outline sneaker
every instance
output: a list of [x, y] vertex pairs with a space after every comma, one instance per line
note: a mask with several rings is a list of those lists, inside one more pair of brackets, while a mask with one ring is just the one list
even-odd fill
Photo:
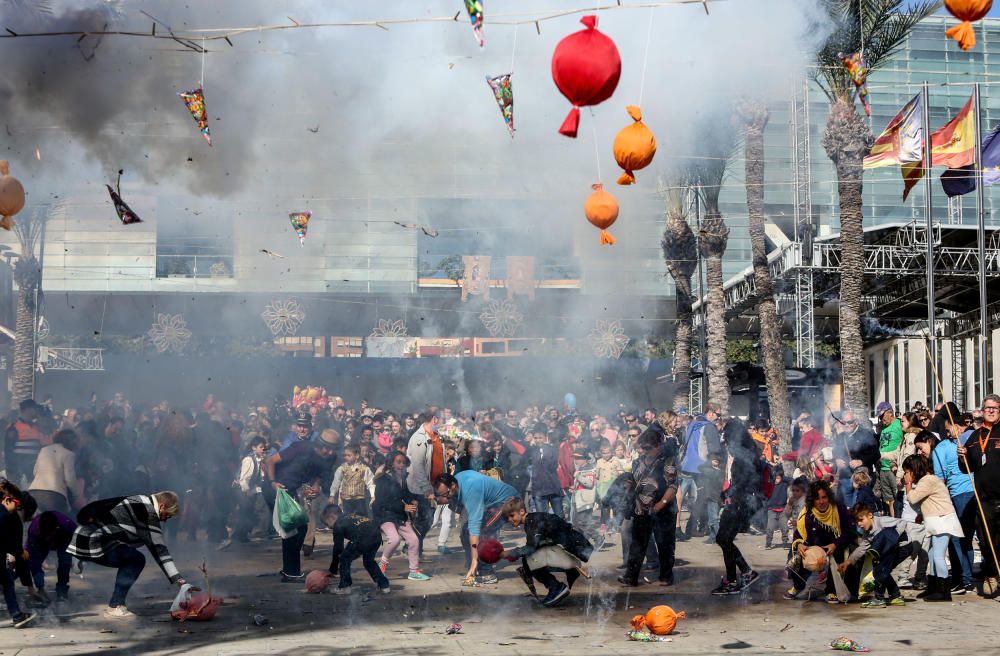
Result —
[[569, 596], [570, 592], [569, 588], [565, 584], [557, 583], [549, 592], [547, 596], [542, 600], [542, 604], [547, 607], [553, 607], [558, 605], [564, 601]]
[[219, 544], [216, 549], [218, 551], [224, 551], [228, 549], [232, 546], [232, 539], [226, 539]]
[[283, 572], [280, 572], [281, 582], [286, 583], [292, 582], [293, 583], [298, 582], [302, 582], [306, 576], [304, 574], [294, 575], [289, 575]]
[[[340, 587], [336, 588], [334, 594], [342, 596], [346, 596], [351, 594], [351, 586], [344, 587]], [[388, 591], [388, 588], [385, 589]]]
[[914, 579], [910, 586], [913, 589], [922, 591], [927, 589], [927, 584], [926, 579], [918, 580]]
[[897, 586], [901, 589], [913, 589], [914, 584], [912, 579], [907, 576], [902, 576], [896, 580]]
[[897, 596], [890, 599], [886, 601], [886, 605], [891, 606], [905, 606], [905, 600], [901, 596]]
[[384, 594], [389, 594], [391, 590], [390, 586], [384, 586], [386, 587], [379, 588], [379, 591]]
[[964, 595], [968, 590], [967, 585], [963, 583], [959, 583], [951, 587], [950, 591], [952, 595]]
[[751, 570], [751, 571], [741, 575], [743, 587], [747, 587], [756, 582], [760, 578], [760, 574], [756, 570]]
[[716, 539], [711, 537], [709, 537], [704, 540], [704, 544], [716, 544]]
[[783, 593], [782, 597], [786, 600], [797, 600], [799, 592], [793, 587], [791, 587]]
[[477, 578], [477, 582], [481, 584], [498, 584], [498, 577], [493, 574], [487, 574]]
[[743, 589], [743, 585], [738, 581], [729, 582], [723, 579], [718, 587], [711, 591], [712, 596], [724, 596], [738, 594]]
[[638, 582], [626, 578], [623, 574], [622, 576], [617, 577], [617, 582], [624, 586], [631, 587], [638, 587]]
[[411, 570], [407, 578], [412, 581], [426, 581], [431, 578], [420, 570]]
[[825, 596], [826, 603], [833, 605], [839, 604], [841, 603], [839, 599], [836, 594], [830, 593]]
[[379, 568], [382, 573], [385, 574], [389, 566], [389, 562], [386, 560], [380, 560], [379, 564]]
[[883, 598], [874, 597], [868, 601], [862, 603], [861, 607], [866, 609], [873, 608], [885, 608], [887, 605], [887, 603]]
[[[24, 613], [22, 612], [12, 618], [12, 621], [14, 628], [23, 628], [32, 622], [37, 618], [37, 615], [32, 613]], [[130, 617], [132, 613], [128, 613]]]
[[444, 545], [438, 545], [437, 548], [437, 553], [441, 554], [442, 555], [446, 555], [450, 553], [450, 551], [448, 547]]
[[135, 615], [123, 605], [116, 607], [108, 607], [103, 612], [103, 617], [107, 618], [120, 619], [132, 618]]

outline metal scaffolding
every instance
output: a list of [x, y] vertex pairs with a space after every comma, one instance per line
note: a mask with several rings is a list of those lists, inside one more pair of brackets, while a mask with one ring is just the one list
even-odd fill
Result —
[[[801, 82], [793, 85], [791, 97], [790, 128], [793, 147], [793, 206], [795, 233], [795, 241], [800, 247], [800, 259], [806, 267], [811, 263], [812, 253], [813, 219], [811, 196], [811, 166], [809, 100], [809, 82]], [[811, 368], [815, 366], [815, 326], [812, 272], [803, 268], [797, 275], [795, 290], [795, 314], [796, 366]]]

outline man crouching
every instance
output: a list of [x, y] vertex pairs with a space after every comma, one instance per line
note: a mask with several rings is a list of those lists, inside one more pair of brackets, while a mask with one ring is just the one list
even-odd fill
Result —
[[[516, 528], [523, 525], [527, 539], [523, 547], [504, 551], [500, 556], [511, 561], [521, 557], [522, 565], [517, 570], [533, 595], [537, 598], [534, 581], [542, 583], [549, 592], [541, 602], [544, 606], [553, 607], [564, 602], [576, 580], [582, 575], [590, 577], [584, 566], [593, 551], [593, 547], [583, 533], [555, 514], [540, 512], [528, 513], [522, 498], [512, 498], [505, 503], [502, 509], [503, 516]], [[552, 572], [564, 572], [566, 579], [565, 584], [556, 579]]]

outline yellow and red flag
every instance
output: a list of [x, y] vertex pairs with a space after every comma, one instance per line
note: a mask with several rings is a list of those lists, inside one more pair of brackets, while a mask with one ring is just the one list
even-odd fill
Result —
[[960, 168], [974, 163], [975, 155], [975, 121], [972, 112], [973, 100], [971, 96], [967, 103], [957, 115], [945, 125], [932, 134], [932, 165], [937, 166], [945, 166], [949, 168]]

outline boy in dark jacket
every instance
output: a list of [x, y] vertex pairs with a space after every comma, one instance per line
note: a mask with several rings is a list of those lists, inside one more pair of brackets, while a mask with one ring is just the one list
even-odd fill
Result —
[[0, 586], [2, 586], [4, 598], [15, 628], [24, 628], [36, 618], [35, 614], [21, 612], [11, 573], [6, 564], [7, 554], [15, 558], [15, 570], [22, 584], [34, 595], [35, 591], [30, 574], [27, 557], [23, 548], [23, 524], [17, 512], [22, 503], [22, 492], [13, 484], [5, 480], [0, 483], [0, 555], [4, 559], [0, 571]]
[[[522, 566], [518, 570], [531, 592], [535, 594], [533, 579], [546, 586], [548, 593], [541, 603], [548, 607], [557, 606], [567, 598], [573, 585], [581, 574], [587, 575], [582, 565], [589, 560], [593, 547], [583, 534], [569, 523], [554, 514], [538, 512], [528, 514], [521, 498], [512, 498], [505, 503], [501, 512], [508, 522], [516, 528], [523, 525], [527, 539], [525, 546], [502, 552], [501, 557], [511, 561], [522, 558]], [[566, 584], [559, 582], [551, 572], [565, 572]]]
[[773, 532], [780, 531], [782, 540], [782, 548], [787, 550], [789, 546], [788, 535], [783, 519], [783, 515], [788, 498], [788, 484], [781, 469], [777, 469], [774, 474], [772, 492], [767, 504], [767, 522], [765, 531], [766, 541], [766, 549], [772, 549]]
[[350, 570], [351, 564], [356, 558], [361, 557], [365, 568], [381, 592], [390, 593], [390, 583], [380, 569], [376, 560], [376, 554], [382, 543], [381, 531], [376, 523], [367, 517], [353, 514], [343, 514], [339, 506], [331, 504], [324, 509], [321, 515], [321, 522], [331, 530], [333, 539], [333, 551], [329, 571], [335, 575], [339, 574], [340, 579], [336, 593], [343, 595], [350, 594], [352, 583]]
[[534, 430], [535, 444], [527, 450], [526, 455], [530, 465], [530, 475], [532, 494], [534, 498], [535, 507], [538, 511], [543, 512], [550, 508], [554, 514], [562, 516], [563, 512], [562, 497], [562, 489], [558, 473], [559, 461], [559, 447], [551, 443], [549, 435], [541, 430]]
[[66, 550], [78, 525], [72, 519], [56, 511], [46, 511], [35, 517], [29, 526], [25, 548], [28, 554], [30, 571], [39, 595], [43, 601], [48, 602], [48, 598], [44, 591], [44, 577], [43, 564], [50, 551], [55, 551], [58, 559], [56, 590], [56, 602], [68, 601], [69, 579], [72, 558]]

